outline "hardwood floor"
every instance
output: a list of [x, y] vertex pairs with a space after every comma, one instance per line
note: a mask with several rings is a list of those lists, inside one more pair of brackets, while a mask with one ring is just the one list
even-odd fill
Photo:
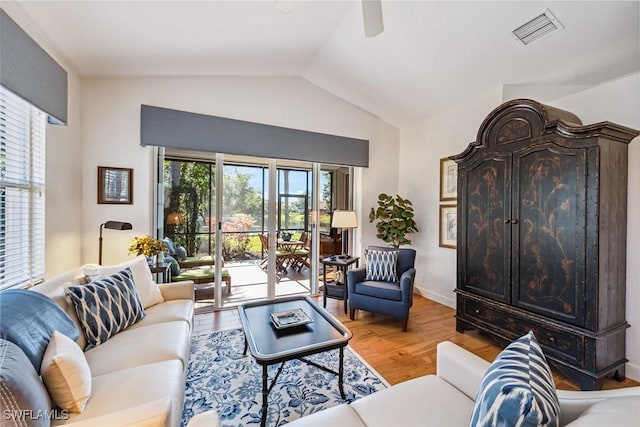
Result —
[[[455, 329], [455, 310], [422, 297], [415, 294], [410, 316], [408, 332], [402, 333], [400, 320], [387, 316], [358, 311], [355, 320], [351, 321], [344, 313], [342, 301], [327, 299], [327, 310], [352, 330], [353, 337], [349, 344], [355, 350], [392, 385], [436, 371], [436, 347], [439, 342], [449, 340], [476, 354], [486, 360], [491, 361], [502, 349], [486, 336], [476, 332], [457, 333]], [[194, 326], [194, 334], [209, 333], [213, 331], [241, 327], [236, 310], [225, 310], [213, 313], [211, 311], [196, 315]], [[571, 390], [578, 390], [576, 384], [554, 370], [554, 380], [558, 389]], [[623, 383], [609, 378], [603, 388], [610, 389], [640, 385], [640, 383], [627, 379]], [[317, 301], [322, 305], [322, 299], [318, 296]]]

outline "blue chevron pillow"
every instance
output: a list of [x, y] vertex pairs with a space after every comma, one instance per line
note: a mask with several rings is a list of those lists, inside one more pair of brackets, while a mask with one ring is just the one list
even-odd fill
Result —
[[552, 374], [541, 349], [532, 331], [510, 344], [499, 354], [489, 367], [482, 380], [480, 390], [477, 394], [470, 424], [471, 427], [509, 426], [540, 426], [557, 427], [559, 423], [559, 403]]
[[134, 324], [144, 316], [144, 310], [135, 286], [132, 273], [130, 267], [126, 269], [100, 280], [81, 286], [70, 286], [66, 291], [73, 304], [88, 343], [87, 350], [103, 343], [112, 336]]
[[366, 281], [375, 281], [398, 282], [397, 272], [396, 272], [399, 253], [397, 250], [375, 250], [367, 249], [365, 252]]

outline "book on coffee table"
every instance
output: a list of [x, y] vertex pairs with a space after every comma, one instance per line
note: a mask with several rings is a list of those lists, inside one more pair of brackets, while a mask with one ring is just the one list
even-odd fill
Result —
[[276, 328], [280, 329], [304, 325], [314, 321], [301, 309], [294, 309], [275, 313], [271, 313], [271, 318], [273, 323]]

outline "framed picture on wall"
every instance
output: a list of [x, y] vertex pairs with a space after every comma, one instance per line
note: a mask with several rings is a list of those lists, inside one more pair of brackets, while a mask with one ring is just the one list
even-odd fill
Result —
[[457, 199], [457, 166], [456, 162], [448, 158], [442, 158], [440, 161], [440, 201], [449, 201]]
[[447, 248], [457, 248], [457, 205], [440, 205], [439, 222], [439, 246]]
[[133, 169], [128, 168], [108, 167], [98, 166], [98, 204], [133, 204]]

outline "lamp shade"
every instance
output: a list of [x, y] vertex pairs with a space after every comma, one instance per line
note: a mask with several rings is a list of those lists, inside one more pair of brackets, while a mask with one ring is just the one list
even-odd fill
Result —
[[107, 221], [102, 225], [105, 229], [122, 230], [131, 230], [132, 228], [132, 224], [127, 222], [111, 221]]
[[180, 213], [174, 212], [168, 214], [166, 219], [166, 223], [170, 225], [174, 225], [183, 224], [184, 222], [184, 215]]
[[333, 212], [331, 227], [334, 228], [355, 228], [358, 226], [356, 213], [355, 211], [341, 210], [337, 210]]

